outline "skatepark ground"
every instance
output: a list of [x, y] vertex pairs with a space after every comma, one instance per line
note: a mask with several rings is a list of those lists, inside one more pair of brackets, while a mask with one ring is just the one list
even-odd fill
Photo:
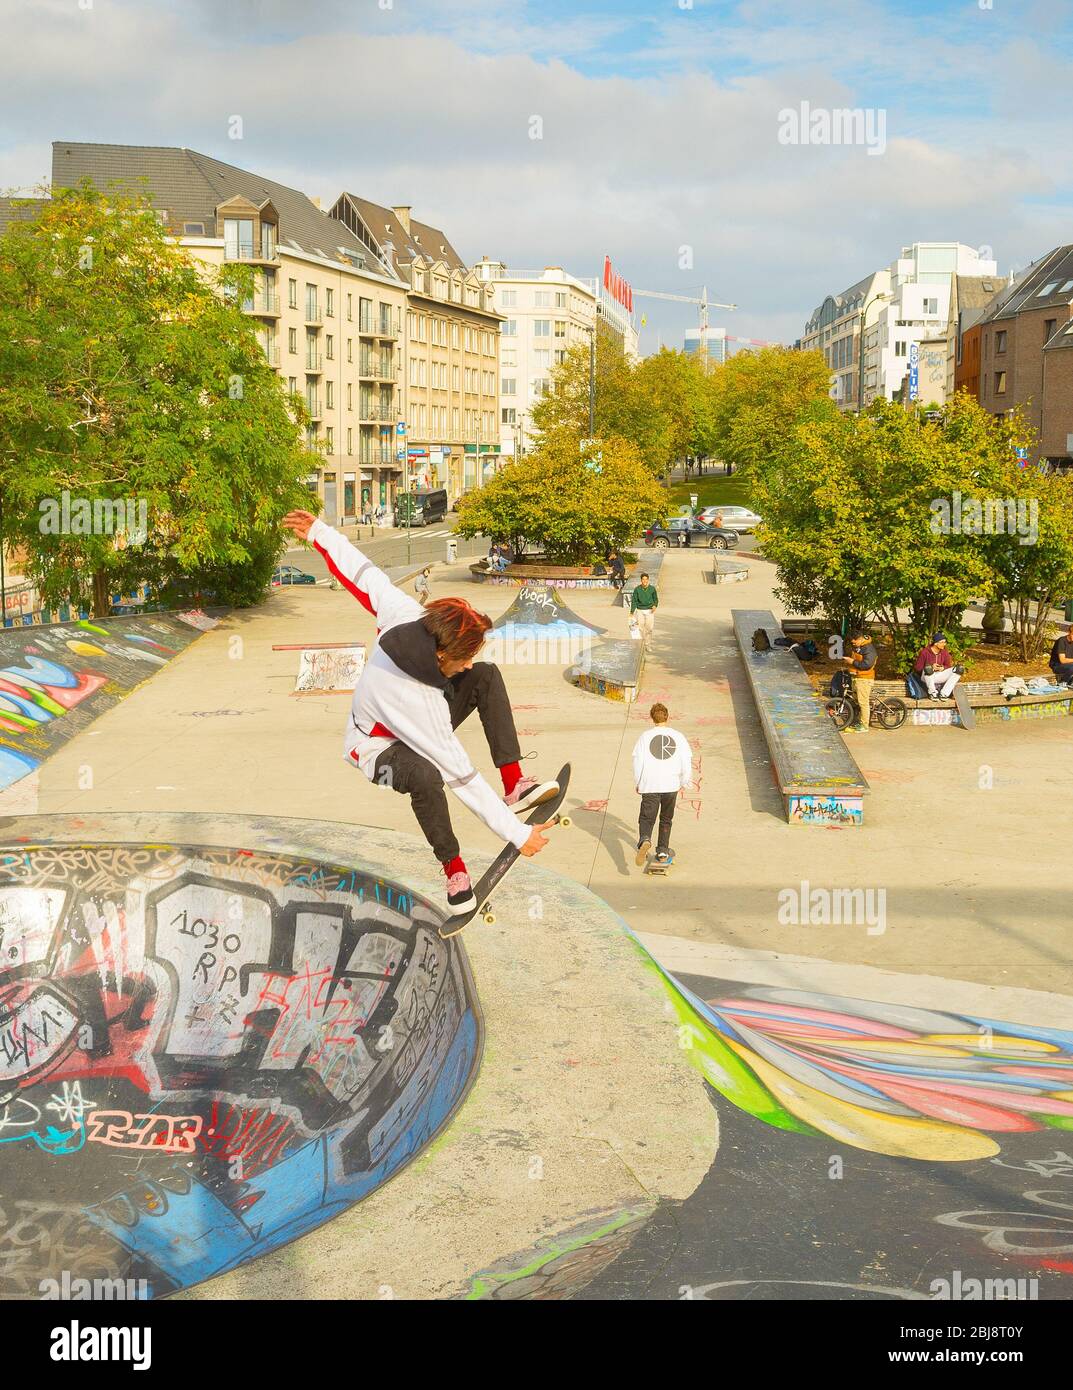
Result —
[[[461, 1297], [483, 1270], [519, 1268], [552, 1238], [685, 1199], [700, 1185], [720, 1145], [715, 1109], [677, 1046], [666, 993], [621, 929], [621, 917], [660, 963], [702, 991], [704, 980], [733, 981], [934, 1008], [957, 1006], [968, 1015], [1069, 1027], [1073, 987], [1064, 864], [1069, 738], [1066, 720], [873, 732], [851, 745], [871, 787], [863, 828], [787, 826], [733, 638], [731, 608], [773, 608], [773, 568], [756, 559], [744, 584], [708, 585], [709, 554], [672, 553], [663, 565], [655, 638], [636, 705], [616, 704], [572, 687], [561, 664], [514, 664], [504, 668], [529, 769], [548, 774], [571, 761], [570, 830], [551, 830], [548, 849], [512, 876], [492, 929], [476, 921], [463, 933], [488, 1031], [480, 1082], [433, 1149], [365, 1201], [292, 1245], [201, 1286], [193, 1296]], [[340, 756], [347, 695], [293, 696], [297, 652], [272, 650], [280, 644], [374, 640], [373, 619], [343, 591], [312, 588], [273, 592], [259, 609], [233, 613], [56, 754], [0, 805], [0, 815], [64, 815], [74, 836], [152, 810], [175, 837], [192, 825], [216, 843], [241, 846], [248, 817], [306, 822], [338, 858], [366, 856], [435, 902], [440, 889], [434, 862], [415, 835], [408, 800], [368, 784]], [[644, 877], [633, 863], [637, 808], [629, 755], [657, 698], [693, 745], [696, 791], [682, 796], [674, 825], [675, 866], [667, 878]], [[780, 891], [801, 886], [882, 891], [882, 926], [780, 921]], [[460, 592], [495, 618], [512, 602], [513, 589], [476, 587], [463, 564], [433, 570], [433, 597]], [[626, 616], [608, 591], [570, 591], [568, 605], [611, 637], [625, 636]], [[461, 806], [452, 812], [469, 864], [480, 872], [499, 845]], [[493, 776], [478, 721], [460, 730], [478, 768]]]

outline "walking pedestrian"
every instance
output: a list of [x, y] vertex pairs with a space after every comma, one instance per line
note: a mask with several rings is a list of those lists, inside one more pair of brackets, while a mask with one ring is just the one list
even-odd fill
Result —
[[650, 582], [648, 573], [644, 573], [632, 591], [630, 608], [631, 620], [637, 623], [645, 649], [649, 649], [652, 636], [654, 632], [654, 619], [659, 600], [657, 590]]
[[639, 866], [644, 865], [652, 847], [652, 835], [658, 814], [659, 825], [655, 864], [668, 865], [675, 859], [669, 844], [678, 792], [692, 784], [692, 754], [687, 738], [668, 724], [668, 710], [662, 702], [656, 702], [648, 711], [654, 727], [640, 736], [635, 745], [632, 757], [636, 790], [641, 796], [638, 829], [638, 845], [635, 862]]

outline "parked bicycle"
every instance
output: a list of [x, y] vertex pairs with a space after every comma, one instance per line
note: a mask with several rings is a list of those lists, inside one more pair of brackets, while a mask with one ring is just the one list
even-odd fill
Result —
[[[900, 728], [907, 718], [908, 708], [902, 700], [896, 697], [879, 695], [873, 692], [870, 702], [870, 724], [876, 724], [887, 731]], [[838, 696], [830, 696], [825, 701], [825, 709], [839, 731], [860, 723], [860, 706], [851, 692]]]

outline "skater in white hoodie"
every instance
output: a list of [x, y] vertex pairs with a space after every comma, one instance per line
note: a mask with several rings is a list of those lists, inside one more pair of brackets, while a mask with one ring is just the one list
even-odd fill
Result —
[[[557, 795], [558, 783], [521, 776], [519, 743], [500, 668], [490, 663], [473, 664], [492, 622], [460, 598], [439, 599], [423, 606], [400, 589], [346, 538], [306, 511], [293, 511], [282, 523], [301, 539], [308, 539], [324, 558], [332, 575], [377, 619], [378, 640], [355, 689], [344, 742], [344, 757], [371, 781], [409, 796], [420, 827], [446, 873], [448, 911], [459, 916], [477, 906], [472, 884], [451, 825], [445, 785], [498, 836], [530, 858], [547, 844], [543, 825], [530, 826], [520, 819], [520, 813]], [[504, 795], [501, 799], [474, 767], [453, 730], [476, 709], [503, 783]]]
[[635, 863], [644, 865], [651, 850], [651, 838], [657, 815], [660, 820], [655, 864], [668, 864], [674, 860], [669, 846], [671, 830], [678, 792], [692, 784], [692, 754], [687, 738], [667, 724], [668, 710], [662, 703], [655, 703], [649, 711], [654, 727], [640, 736], [633, 749], [633, 767], [636, 789], [641, 796], [638, 846]]

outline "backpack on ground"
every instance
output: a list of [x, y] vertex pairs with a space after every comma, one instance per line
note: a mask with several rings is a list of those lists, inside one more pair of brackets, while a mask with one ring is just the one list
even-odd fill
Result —
[[793, 653], [803, 662], [815, 659], [818, 655], [818, 650], [815, 642], [811, 639], [807, 639], [803, 642], [797, 642], [792, 644], [790, 648]]
[[907, 697], [918, 700], [931, 698], [923, 682], [915, 671], [911, 671], [906, 674], [905, 680]]
[[847, 671], [839, 670], [834, 673], [830, 681], [829, 692], [830, 696], [836, 698], [848, 695], [851, 689], [851, 677]]
[[771, 643], [766, 629], [762, 628], [757, 628], [752, 635], [752, 647], [754, 651], [761, 652], [768, 652], [771, 648]]

